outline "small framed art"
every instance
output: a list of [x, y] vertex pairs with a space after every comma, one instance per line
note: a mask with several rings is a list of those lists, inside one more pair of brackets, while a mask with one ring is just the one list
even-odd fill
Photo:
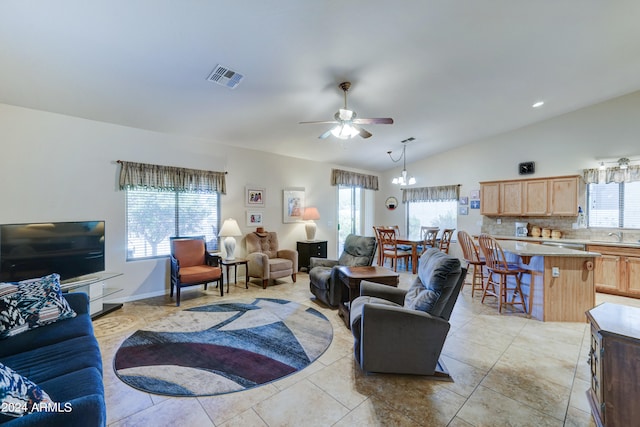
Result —
[[305, 206], [305, 192], [303, 187], [295, 187], [291, 188], [285, 188], [283, 191], [283, 223], [291, 223], [301, 221]]
[[248, 210], [246, 213], [246, 226], [249, 227], [258, 226], [263, 225], [263, 212], [259, 211], [254, 211]]
[[248, 207], [265, 207], [265, 188], [256, 186], [245, 186], [245, 205]]
[[466, 206], [459, 206], [459, 215], [468, 215], [468, 206], [464, 205]]
[[470, 203], [470, 208], [473, 209], [480, 209], [480, 200], [471, 200]]
[[469, 198], [465, 196], [459, 198], [459, 204], [462, 205], [468, 205], [469, 201]]

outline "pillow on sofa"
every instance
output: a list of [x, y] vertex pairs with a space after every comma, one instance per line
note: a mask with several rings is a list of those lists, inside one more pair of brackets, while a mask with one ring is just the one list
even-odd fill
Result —
[[63, 319], [75, 317], [76, 314], [62, 295], [60, 284], [60, 277], [56, 272], [44, 277], [26, 280], [16, 283], [19, 289], [18, 306], [22, 315], [31, 329], [41, 326]]
[[[455, 285], [461, 269], [460, 260], [434, 248], [430, 248], [421, 257], [419, 262], [418, 275], [405, 296], [404, 306], [408, 308], [423, 311], [433, 315], [439, 316], [442, 309], [438, 304], [442, 296], [447, 297], [451, 290]], [[452, 281], [452, 276], [457, 279]]]
[[28, 330], [28, 325], [21, 312], [18, 307], [18, 295], [19, 287], [13, 284], [0, 284], [0, 339], [15, 335], [21, 332]]
[[27, 378], [16, 372], [7, 366], [0, 363], [0, 403], [2, 410], [2, 415], [7, 415], [13, 417], [20, 417], [31, 412], [33, 406], [42, 402], [47, 403], [52, 402], [51, 398], [37, 385]]

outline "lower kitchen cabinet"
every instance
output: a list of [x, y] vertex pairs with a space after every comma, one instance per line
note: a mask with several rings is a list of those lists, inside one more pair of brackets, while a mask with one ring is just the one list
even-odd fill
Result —
[[598, 252], [603, 256], [595, 258], [595, 281], [596, 291], [631, 297], [640, 297], [640, 249], [607, 246], [589, 245], [588, 250], [592, 252]]

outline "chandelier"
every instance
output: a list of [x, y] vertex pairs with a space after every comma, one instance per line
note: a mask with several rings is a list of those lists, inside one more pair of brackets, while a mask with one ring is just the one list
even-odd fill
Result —
[[395, 163], [400, 162], [398, 161], [403, 160], [403, 169], [401, 175], [393, 178], [392, 183], [402, 186], [409, 185], [413, 185], [416, 183], [416, 179], [412, 176], [408, 177], [408, 174], [406, 168], [406, 145], [410, 142], [416, 140], [413, 136], [400, 142], [403, 144], [401, 156], [397, 159], [395, 159], [391, 156], [392, 151], [388, 151], [387, 153], [392, 161]]

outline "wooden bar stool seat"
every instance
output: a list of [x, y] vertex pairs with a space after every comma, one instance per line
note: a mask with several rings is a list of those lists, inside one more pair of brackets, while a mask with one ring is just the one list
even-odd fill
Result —
[[458, 231], [458, 242], [462, 249], [464, 259], [467, 263], [467, 270], [470, 271], [472, 265], [473, 267], [472, 279], [470, 283], [465, 282], [465, 285], [471, 285], [472, 299], [474, 296], [475, 290], [484, 291], [484, 270], [486, 263], [484, 258], [480, 256], [478, 248], [474, 242], [472, 237], [465, 231]]
[[[522, 274], [530, 272], [517, 264], [507, 262], [501, 247], [494, 238], [486, 234], [482, 234], [479, 238], [479, 242], [481, 250], [484, 255], [488, 274], [486, 284], [483, 291], [482, 304], [487, 296], [493, 296], [497, 298], [499, 303], [498, 308], [500, 313], [503, 306], [511, 305], [509, 306], [521, 305], [525, 314], [529, 314], [521, 285]], [[515, 280], [515, 285], [510, 288], [508, 278], [512, 276]], [[498, 282], [494, 277], [498, 275]]]

